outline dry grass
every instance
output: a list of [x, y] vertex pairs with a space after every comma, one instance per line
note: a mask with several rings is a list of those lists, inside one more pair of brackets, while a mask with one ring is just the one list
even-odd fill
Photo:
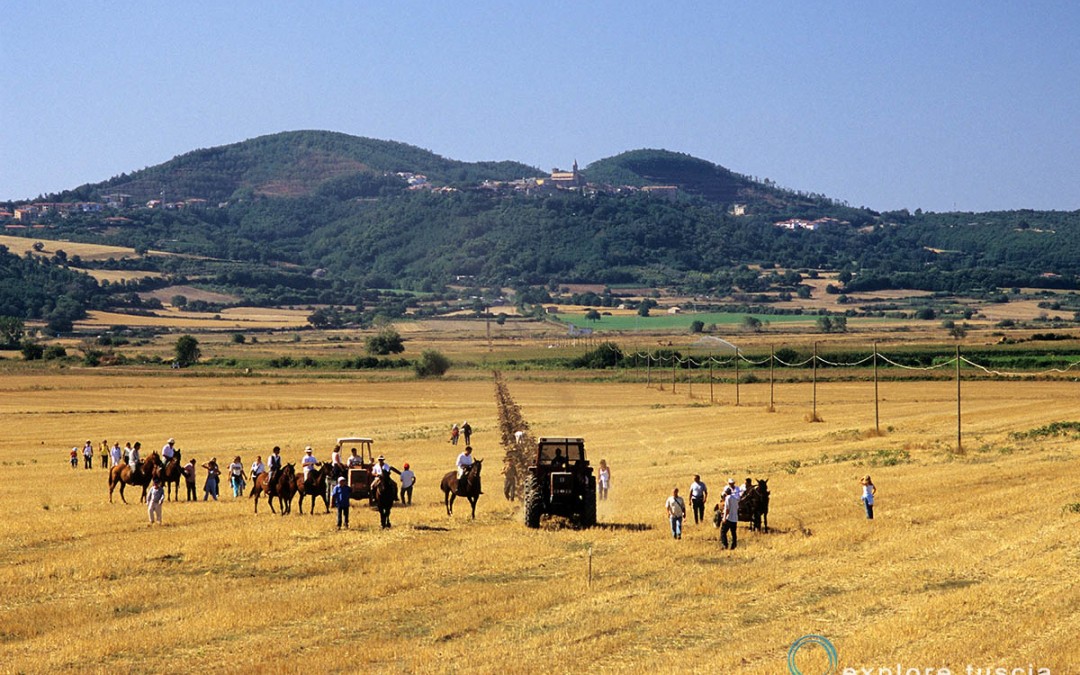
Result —
[[[948, 383], [883, 384], [882, 436], [873, 435], [872, 389], [865, 383], [832, 383], [818, 390], [822, 423], [807, 424], [808, 387], [778, 386], [776, 413], [767, 413], [768, 385], [745, 386], [739, 408], [633, 385], [507, 380], [536, 434], [585, 435], [594, 462], [605, 456], [614, 471], [611, 499], [599, 506], [600, 527], [586, 531], [523, 528], [516, 506], [502, 500], [495, 400], [490, 381], [398, 382], [280, 377], [137, 376], [98, 374], [7, 374], [0, 382], [0, 501], [6, 510], [0, 549], [0, 668], [7, 672], [82, 671], [157, 672], [177, 663], [233, 671], [349, 671], [568, 672], [588, 670], [785, 673], [788, 646], [801, 635], [820, 632], [838, 646], [842, 666], [987, 666], [1044, 666], [1064, 674], [1080, 662], [1079, 517], [1065, 507], [1079, 501], [1080, 460], [1074, 439], [1014, 440], [1008, 434], [1075, 417], [1074, 383], [982, 383], [965, 387], [966, 455], [954, 454], [953, 387]], [[104, 471], [69, 470], [66, 450], [86, 439], [139, 439], [154, 448], [170, 435], [199, 460], [241, 454], [245, 463], [279, 443], [292, 461], [309, 442], [324, 459], [334, 437], [347, 434], [372, 435], [394, 465], [410, 462], [419, 475], [415, 507], [393, 511], [394, 529], [380, 532], [374, 512], [354, 507], [352, 531], [336, 532], [330, 515], [254, 516], [248, 500], [165, 504], [165, 527], [149, 528], [143, 506], [108, 503]], [[671, 540], [661, 505], [674, 484], [684, 488], [700, 472], [716, 493], [727, 476], [768, 476], [774, 495], [768, 536], [741, 531], [738, 551], [720, 551], [713, 527], [688, 525], [683, 541]], [[436, 484], [459, 450], [447, 444], [446, 430], [465, 419], [473, 425], [478, 455], [487, 459], [486, 492], [473, 523], [461, 512], [447, 519]], [[858, 502], [858, 477], [871, 472], [879, 488], [878, 519], [868, 523]], [[590, 589], [584, 573], [591, 547], [594, 575]], [[816, 654], [801, 654], [805, 673]]]

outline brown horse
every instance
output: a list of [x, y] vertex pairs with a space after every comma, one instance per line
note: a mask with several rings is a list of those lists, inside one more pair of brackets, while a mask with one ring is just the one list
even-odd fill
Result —
[[374, 503], [380, 515], [380, 521], [381, 527], [385, 529], [391, 527], [390, 519], [390, 515], [393, 505], [397, 498], [397, 485], [392, 479], [389, 472], [384, 472], [378, 481], [373, 492], [374, 496]]
[[111, 504], [114, 489], [119, 485], [119, 491], [122, 501], [127, 504], [124, 492], [126, 484], [141, 486], [142, 490], [140, 501], [144, 503], [148, 486], [153, 479], [159, 475], [161, 469], [160, 458], [156, 451], [132, 468], [126, 462], [122, 462], [112, 467], [109, 472], [109, 499]]
[[161, 471], [161, 476], [165, 484], [167, 491], [167, 499], [179, 501], [179, 485], [183, 476], [181, 459], [180, 458], [180, 451], [176, 450], [173, 458], [167, 463]]
[[441, 488], [444, 493], [444, 500], [448, 516], [452, 516], [453, 504], [456, 496], [462, 496], [468, 499], [472, 510], [472, 518], [475, 519], [475, 510], [477, 501], [482, 493], [481, 482], [482, 459], [478, 459], [464, 472], [460, 486], [456, 471], [448, 472], [441, 481]]
[[320, 497], [324, 500], [325, 512], [329, 514], [329, 497], [328, 490], [329, 478], [332, 472], [332, 465], [328, 462], [322, 462], [318, 469], [311, 470], [305, 479], [303, 475], [296, 476], [295, 481], [296, 492], [299, 496], [299, 502], [300, 514], [303, 514], [303, 503], [306, 496], [311, 496], [311, 514], [314, 514], [315, 503], [316, 497]]
[[249, 496], [255, 498], [255, 511], [257, 515], [259, 499], [262, 494], [266, 495], [267, 502], [272, 512], [277, 513], [274, 508], [273, 501], [274, 497], [278, 498], [281, 516], [291, 511], [291, 502], [295, 493], [295, 471], [294, 464], [287, 464], [280, 470], [274, 486], [269, 486], [269, 472], [260, 473], [254, 481]]
[[742, 495], [739, 501], [739, 522], [749, 522], [751, 531], [761, 531], [764, 527], [764, 532], [768, 532], [767, 519], [769, 508], [770, 493], [768, 489], [768, 479], [759, 479], [756, 485]]

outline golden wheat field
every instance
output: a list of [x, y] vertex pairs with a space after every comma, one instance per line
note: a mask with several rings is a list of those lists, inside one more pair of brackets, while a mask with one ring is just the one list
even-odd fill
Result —
[[[226, 672], [624, 672], [789, 673], [788, 650], [804, 634], [823, 635], [838, 649], [838, 672], [946, 672], [1022, 672], [1077, 673], [1080, 666], [1080, 455], [1075, 434], [1027, 438], [1010, 435], [1077, 418], [1078, 382], [965, 382], [963, 452], [956, 452], [956, 388], [952, 382], [882, 383], [881, 436], [874, 435], [873, 384], [852, 382], [818, 385], [819, 424], [807, 422], [811, 395], [806, 384], [778, 385], [776, 412], [767, 412], [768, 384], [743, 386], [740, 407], [637, 384], [505, 378], [535, 435], [582, 435], [594, 463], [605, 457], [614, 474], [610, 499], [599, 504], [600, 527], [579, 532], [552, 520], [536, 532], [522, 526], [519, 505], [503, 500], [498, 423], [492, 381], [478, 378], [388, 382], [338, 376], [183, 374], [141, 375], [73, 370], [7, 373], [0, 381], [0, 533], [0, 672], [152, 672], [199, 669]], [[336, 531], [333, 513], [277, 516], [222, 487], [220, 502], [165, 503], [164, 526], [150, 526], [135, 490], [109, 504], [105, 470], [68, 467], [69, 449], [88, 440], [140, 440], [148, 451], [173, 436], [186, 457], [251, 460], [277, 443], [294, 462], [308, 443], [325, 460], [336, 436], [370, 435], [393, 466], [409, 462], [418, 474], [414, 506], [393, 510], [393, 529], [381, 531], [375, 512], [354, 505], [350, 531]], [[683, 540], [672, 540], [662, 505], [674, 485], [684, 491], [699, 472], [717, 497], [726, 478], [768, 477], [772, 494], [768, 534], [751, 533], [741, 524], [737, 550], [723, 551], [713, 526], [687, 523]], [[469, 420], [486, 484], [473, 522], [462, 502], [448, 519], [437, 484], [461, 449], [448, 443], [449, 426]], [[859, 503], [859, 479], [869, 472], [878, 488], [877, 519], [868, 522]], [[792, 662], [802, 674], [827, 672], [823, 648], [797, 650]]]

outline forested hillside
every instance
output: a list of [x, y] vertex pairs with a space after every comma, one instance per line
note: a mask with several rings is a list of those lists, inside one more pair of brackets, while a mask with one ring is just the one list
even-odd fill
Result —
[[[665, 286], [716, 296], [776, 288], [774, 269], [842, 271], [838, 293], [886, 288], [910, 288], [954, 292], [988, 292], [1014, 286], [1076, 288], [1080, 273], [1080, 213], [1017, 211], [985, 214], [876, 212], [839, 203], [824, 196], [782, 189], [682, 153], [640, 149], [590, 164], [572, 189], [557, 189], [535, 169], [513, 162], [464, 164], [412, 146], [327, 132], [290, 132], [185, 154], [164, 164], [51, 197], [57, 201], [97, 200], [117, 191], [131, 195], [135, 204], [92, 212], [44, 213], [40, 224], [49, 237], [123, 245], [142, 251], [155, 249], [214, 258], [148, 258], [136, 263], [169, 274], [199, 279], [261, 303], [302, 302], [357, 304], [372, 289], [438, 290], [454, 282], [491, 287], [523, 287], [579, 282]], [[45, 300], [31, 301], [14, 294], [8, 308], [26, 317], [52, 311]], [[203, 205], [148, 208], [134, 196], [162, 197], [166, 200], [207, 200]], [[92, 288], [77, 285], [81, 292], [50, 290], [86, 303]], [[777, 226], [786, 219], [815, 220], [814, 228]], [[97, 261], [95, 266], [123, 268], [133, 260]], [[639, 188], [651, 185], [677, 188], [652, 194]], [[795, 292], [798, 274], [786, 281], [785, 291]], [[423, 186], [406, 181], [423, 173]]]

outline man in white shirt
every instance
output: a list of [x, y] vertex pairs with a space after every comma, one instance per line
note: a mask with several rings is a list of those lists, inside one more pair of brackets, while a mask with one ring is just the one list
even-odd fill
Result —
[[685, 504], [683, 500], [679, 495], [679, 489], [675, 487], [672, 494], [667, 500], [665, 504], [666, 510], [670, 520], [672, 534], [674, 539], [681, 539], [682, 529], [682, 523], [685, 513]]
[[727, 533], [731, 532], [731, 542], [730, 549], [733, 550], [737, 547], [737, 533], [739, 502], [739, 496], [736, 491], [730, 488], [725, 488], [724, 497], [723, 522], [721, 528], [721, 542], [724, 549], [729, 549], [727, 538]]
[[707, 500], [708, 490], [706, 486], [699, 475], [695, 475], [689, 489], [689, 494], [693, 511], [695, 524], [697, 524], [705, 520], [705, 505]]
[[122, 456], [121, 452], [118, 446], [114, 445], [110, 452], [110, 456], [111, 466], [115, 466], [121, 463]]
[[305, 455], [302, 460], [303, 476], [305, 482], [311, 470], [313, 470], [318, 463], [317, 459], [313, 456], [313, 449], [310, 445], [305, 448]]
[[166, 464], [172, 459], [175, 453], [175, 438], [169, 438], [166, 444], [162, 447], [161, 455], [163, 459], [163, 463]]
[[464, 452], [459, 455], [456, 461], [457, 475], [458, 480], [460, 480], [466, 471], [473, 465], [474, 461], [472, 454], [472, 450], [471, 446], [466, 446]]
[[363, 463], [363, 459], [358, 454], [356, 448], [352, 448], [350, 457], [348, 459], [348, 468], [360, 467]]

